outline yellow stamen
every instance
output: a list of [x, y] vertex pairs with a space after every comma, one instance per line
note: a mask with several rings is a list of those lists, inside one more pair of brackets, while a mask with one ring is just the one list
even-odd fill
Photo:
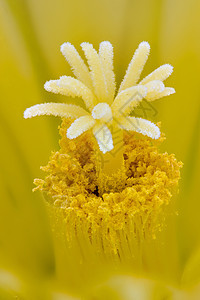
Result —
[[[156, 141], [133, 132], [124, 136], [124, 172], [113, 173], [107, 176], [96, 169], [97, 157], [93, 135], [89, 132], [85, 132], [75, 140], [69, 140], [66, 136], [66, 130], [69, 126], [68, 121], [64, 120], [60, 129], [61, 137], [60, 145], [61, 149], [57, 152], [53, 153], [47, 166], [42, 168], [47, 174], [44, 180], [35, 179], [36, 188], [46, 193], [50, 208], [56, 214], [56, 218], [63, 222], [64, 231], [62, 234], [66, 237], [70, 248], [78, 242], [82, 255], [90, 249], [95, 255], [114, 260], [125, 261], [137, 264], [138, 257], [142, 243], [152, 238], [163, 225], [163, 215], [179, 179], [181, 163], [177, 162], [174, 156], [166, 153], [159, 153]], [[163, 142], [163, 136], [158, 141]], [[98, 184], [101, 179], [100, 189]]]

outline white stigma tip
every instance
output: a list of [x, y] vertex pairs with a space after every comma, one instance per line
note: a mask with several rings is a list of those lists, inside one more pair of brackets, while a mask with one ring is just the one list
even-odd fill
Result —
[[165, 64], [164, 66], [165, 66], [169, 74], [171, 75], [174, 69], [174, 67], [173, 66], [169, 64]]
[[25, 119], [32, 117], [31, 116], [29, 112], [29, 108], [27, 108], [24, 112], [24, 113], [23, 115]]
[[45, 90], [50, 92], [51, 91], [50, 86], [51, 81], [47, 81], [46, 83], [45, 81], [44, 88]]
[[63, 55], [65, 50], [66, 47], [70, 47], [71, 46], [72, 48], [72, 44], [68, 42], [66, 43], [67, 42], [63, 43], [60, 47], [60, 50]]
[[150, 50], [150, 44], [146, 41], [144, 41], [140, 43], [139, 46], [140, 47], [145, 47]]

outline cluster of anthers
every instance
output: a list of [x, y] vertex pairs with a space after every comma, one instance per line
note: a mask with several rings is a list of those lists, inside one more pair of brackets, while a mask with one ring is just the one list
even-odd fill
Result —
[[61, 76], [60, 79], [47, 81], [44, 86], [47, 91], [72, 97], [81, 97], [85, 104], [85, 109], [77, 105], [62, 103], [50, 103], [38, 104], [27, 109], [24, 113], [24, 118], [29, 118], [41, 115], [52, 115], [67, 118], [75, 119], [68, 129], [66, 134], [69, 139], [73, 139], [79, 136], [86, 131], [91, 129], [99, 145], [100, 150], [104, 153], [113, 150], [113, 140], [111, 130], [113, 122], [122, 130], [135, 131], [157, 140], [160, 136], [160, 131], [158, 127], [148, 120], [131, 116], [131, 113], [144, 97], [148, 101], [153, 101], [167, 95], [173, 94], [176, 91], [170, 87], [165, 87], [163, 81], [167, 79], [171, 74], [173, 70], [172, 66], [168, 64], [162, 65], [147, 76], [143, 80], [139, 81], [143, 69], [148, 57], [150, 50], [149, 42], [142, 42], [135, 52], [117, 93], [116, 88], [115, 76], [113, 70], [113, 47], [109, 41], [100, 42], [99, 53], [95, 50], [91, 44], [84, 42], [81, 46], [85, 54], [88, 63], [88, 67], [73, 45], [69, 43], [64, 43], [61, 47], [61, 51], [70, 65], [74, 74], [78, 78], [76, 79], [70, 76]]

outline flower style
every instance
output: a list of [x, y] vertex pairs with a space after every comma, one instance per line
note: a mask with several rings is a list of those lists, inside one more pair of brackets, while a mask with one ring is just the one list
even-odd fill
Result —
[[115, 96], [116, 89], [115, 76], [113, 70], [113, 47], [109, 41], [100, 42], [99, 53], [95, 50], [91, 44], [84, 42], [81, 46], [85, 54], [89, 67], [89, 69], [72, 44], [68, 43], [64, 43], [61, 47], [61, 51], [70, 65], [74, 74], [78, 79], [68, 76], [61, 76], [60, 79], [47, 81], [44, 86], [47, 91], [73, 97], [81, 97], [85, 104], [85, 109], [77, 105], [61, 103], [47, 103], [35, 105], [25, 110], [24, 117], [29, 118], [41, 115], [52, 115], [67, 118], [76, 119], [67, 130], [67, 136], [70, 140], [76, 138], [86, 131], [92, 129], [94, 135], [99, 145], [100, 150], [105, 153], [114, 149], [111, 128], [113, 122], [121, 129], [129, 131], [135, 131], [154, 139], [160, 138], [160, 130], [156, 125], [149, 121], [141, 118], [137, 118], [130, 115], [133, 110], [140, 102], [144, 98], [148, 101], [153, 101], [167, 95], [173, 94], [175, 90], [169, 87], [165, 87], [163, 81], [169, 77], [173, 71], [173, 67], [168, 64], [162, 65], [138, 83], [141, 74], [148, 57], [150, 50], [149, 42], [142, 42], [135, 52], [120, 86], [117, 95]]

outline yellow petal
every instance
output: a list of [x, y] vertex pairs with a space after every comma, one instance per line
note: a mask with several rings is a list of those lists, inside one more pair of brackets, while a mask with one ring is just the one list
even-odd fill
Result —
[[105, 42], [100, 43], [99, 51], [99, 55], [103, 69], [106, 81], [107, 88], [108, 94], [108, 104], [111, 104], [113, 100], [115, 92], [116, 86], [115, 79], [115, 75], [113, 71], [113, 47], [111, 43], [107, 41], [103, 41]]
[[131, 117], [127, 116], [128, 117], [121, 117], [118, 121], [118, 125], [123, 129], [129, 131], [135, 131], [142, 134], [152, 138], [153, 139], [158, 139], [160, 136], [160, 131], [158, 127], [153, 123], [147, 120], [140, 118]]
[[88, 63], [90, 67], [92, 78], [93, 84], [95, 91], [97, 97], [100, 102], [105, 101], [106, 98], [107, 100], [107, 90], [104, 73], [103, 72], [103, 68], [98, 54], [91, 44], [83, 42], [81, 45], [82, 48], [88, 61]]
[[108, 127], [104, 124], [99, 122], [98, 124], [97, 122], [93, 129], [93, 133], [95, 136], [99, 146], [100, 150], [105, 154], [107, 152], [112, 150], [113, 148], [113, 144], [112, 135]]
[[137, 83], [139, 79], [145, 64], [148, 58], [148, 56], [150, 52], [150, 46], [148, 42], [141, 42], [139, 46], [135, 52], [131, 61], [129, 65], [124, 78], [121, 84], [119, 91], [121, 91], [133, 86]]
[[37, 116], [46, 115], [50, 115], [68, 118], [78, 118], [81, 116], [87, 115], [88, 113], [82, 108], [78, 106], [70, 104], [58, 103], [45, 103], [43, 104], [38, 104], [26, 109], [24, 113], [24, 117], [25, 119], [30, 118]]
[[83, 116], [75, 120], [68, 129], [67, 132], [67, 136], [69, 139], [73, 139], [79, 136], [86, 131], [90, 129], [94, 126], [95, 122], [95, 121], [92, 117], [88, 115], [89, 116]]
[[142, 99], [146, 96], [147, 92], [147, 88], [146, 87], [141, 85], [140, 87], [139, 85], [127, 89], [119, 93], [115, 99], [111, 107], [113, 112], [113, 116], [115, 117], [126, 114], [126, 115], [130, 113], [134, 107], [136, 107]]
[[82, 58], [81, 58], [79, 54], [75, 48], [71, 43], [68, 42], [61, 45], [61, 49], [60, 47], [62, 53], [65, 57], [71, 67], [73, 72], [75, 76], [89, 88], [91, 89], [93, 88], [90, 73]]
[[141, 84], [145, 84], [153, 80], [159, 80], [163, 81], [167, 79], [172, 73], [173, 72], [173, 68], [170, 64], [167, 64], [163, 65], [158, 68], [151, 73], [143, 79], [140, 83]]

